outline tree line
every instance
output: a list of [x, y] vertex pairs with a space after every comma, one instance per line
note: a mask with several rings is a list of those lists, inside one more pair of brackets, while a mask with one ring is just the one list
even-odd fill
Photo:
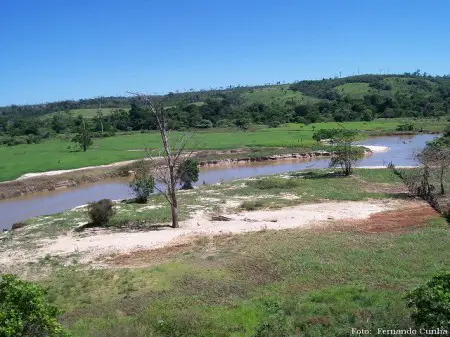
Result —
[[[284, 123], [292, 122], [305, 124], [332, 121], [342, 122], [349, 121], [370, 121], [376, 118], [414, 117], [438, 117], [448, 115], [450, 104], [450, 76], [433, 77], [417, 72], [412, 74], [392, 75], [362, 75], [342, 78], [295, 82], [289, 87], [278, 87], [287, 98], [264, 103], [250, 100], [243, 94], [262, 88], [256, 87], [241, 87], [218, 91], [171, 93], [165, 96], [151, 96], [155, 103], [164, 99], [169, 130], [181, 130], [220, 127], [235, 127], [242, 130], [247, 130], [251, 124], [264, 124], [270, 127], [276, 127]], [[43, 105], [21, 106], [12, 106], [0, 108], [0, 144], [13, 145], [25, 143], [36, 143], [59, 134], [73, 134], [85, 130], [95, 137], [113, 136], [114, 132], [156, 130], [156, 123], [154, 115], [134, 97], [104, 97], [84, 100], [56, 102]], [[371, 89], [366, 95], [349, 95], [336, 88], [346, 83], [367, 83]], [[97, 114], [92, 118], [84, 118], [80, 115], [71, 114], [70, 109], [86, 108], [97, 109]], [[288, 89], [300, 92], [317, 99], [300, 101], [295, 99], [288, 93]], [[393, 91], [391, 82], [400, 81], [405, 90]], [[102, 108], [114, 108], [110, 114], [103, 113]], [[52, 111], [51, 117], [37, 117]]]

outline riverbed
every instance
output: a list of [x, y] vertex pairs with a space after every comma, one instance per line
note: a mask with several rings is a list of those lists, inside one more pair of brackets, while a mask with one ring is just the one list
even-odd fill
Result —
[[[11, 199], [0, 201], [0, 229], [10, 228], [13, 223], [26, 220], [32, 217], [58, 213], [82, 205], [105, 198], [116, 200], [134, 197], [128, 187], [129, 179], [115, 179], [113, 180], [105, 180], [97, 183], [81, 185], [73, 188], [69, 188], [48, 192], [42, 192]], [[196, 184], [212, 184], [224, 181], [249, 178], [261, 175], [277, 174], [308, 169], [327, 168], [330, 158], [319, 157], [308, 159], [298, 159], [264, 162], [254, 162], [242, 164], [210, 167], [203, 167], [200, 171], [199, 180]], [[367, 167], [385, 167], [391, 162], [397, 166], [417, 166], [418, 162], [414, 159], [414, 155], [422, 149], [427, 142], [437, 137], [437, 135], [429, 134], [422, 134], [418, 135], [374, 137], [355, 143], [361, 145], [389, 147], [387, 151], [375, 152], [359, 161], [358, 166]]]

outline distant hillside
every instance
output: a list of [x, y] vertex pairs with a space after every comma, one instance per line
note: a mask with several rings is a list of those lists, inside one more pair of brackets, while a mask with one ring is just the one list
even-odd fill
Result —
[[[255, 103], [268, 104], [274, 103], [283, 105], [290, 101], [292, 105], [301, 104], [312, 104], [322, 101], [337, 101], [348, 96], [352, 99], [362, 99], [368, 95], [375, 95], [392, 98], [397, 94], [409, 96], [414, 95], [419, 95], [424, 98], [442, 94], [447, 98], [450, 85], [450, 78], [425, 76], [417, 73], [412, 74], [370, 75], [361, 75], [342, 78], [327, 79], [312, 81], [307, 80], [290, 84], [247, 87], [233, 87], [225, 89], [208, 90], [178, 93], [169, 93], [167, 106], [186, 105], [192, 103], [201, 104], [207, 100], [219, 98], [225, 95], [238, 97], [242, 104], [248, 106]], [[108, 114], [114, 109], [130, 109], [134, 97], [99, 97], [72, 101], [62, 101], [31, 105], [15, 105], [0, 107], [0, 115], [33, 116], [39, 116], [68, 111], [75, 115], [80, 114], [86, 117], [93, 117], [99, 108], [104, 109], [104, 114]], [[154, 96], [156, 100], [159, 96]]]
[[[273, 128], [285, 123], [303, 123], [359, 121], [371, 121], [376, 118], [439, 118], [449, 114], [450, 100], [450, 76], [432, 77], [417, 72], [412, 74], [390, 75], [361, 75], [342, 78], [325, 79], [313, 81], [300, 81], [294, 83], [247, 87], [234, 87], [223, 89], [173, 93], [164, 96], [169, 128], [175, 130], [183, 130], [195, 128], [232, 127], [247, 130], [253, 124], [263, 124]], [[0, 144], [13, 145], [23, 143], [34, 143], [55, 135], [79, 132], [81, 126], [86, 124], [93, 133], [103, 137], [119, 131], [133, 131], [150, 130], [155, 128], [154, 116], [133, 97], [100, 97], [98, 98], [19, 106], [15, 105], [0, 108]], [[157, 101], [163, 96], [152, 96]]]

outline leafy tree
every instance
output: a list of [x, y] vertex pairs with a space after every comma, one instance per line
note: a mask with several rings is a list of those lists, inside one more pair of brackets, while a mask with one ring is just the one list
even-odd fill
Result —
[[333, 155], [330, 162], [329, 167], [341, 167], [343, 174], [347, 176], [351, 175], [353, 171], [353, 167], [358, 160], [362, 158], [364, 154], [364, 150], [360, 147], [351, 145], [356, 138], [358, 134], [357, 130], [338, 129], [334, 129], [333, 132], [332, 141], [334, 145]]
[[178, 174], [180, 178], [180, 182], [183, 184], [182, 189], [191, 189], [193, 188], [192, 183], [198, 181], [199, 173], [199, 167], [198, 163], [195, 159], [189, 158], [188, 158], [179, 166], [178, 170]]
[[250, 119], [249, 113], [246, 111], [237, 111], [236, 115], [237, 115], [234, 121], [234, 124], [241, 130], [245, 131], [249, 129], [251, 120]]
[[450, 329], [450, 272], [445, 272], [435, 276], [429, 281], [408, 294], [406, 298], [408, 306], [414, 308], [414, 310], [411, 316], [416, 325], [428, 329], [439, 328], [446, 329]]
[[154, 191], [156, 185], [155, 180], [153, 176], [147, 172], [143, 163], [138, 167], [135, 177], [129, 186], [133, 191], [136, 197], [136, 202], [141, 203], [146, 203], [149, 197]]
[[83, 118], [81, 118], [81, 125], [79, 126], [79, 130], [77, 134], [72, 138], [72, 142], [78, 143], [83, 150], [85, 152], [86, 152], [89, 146], [92, 145], [92, 135], [88, 128], [87, 129], [86, 124]]
[[372, 110], [368, 109], [365, 109], [362, 113], [361, 120], [366, 121], [371, 121], [375, 118], [374, 117]]
[[331, 140], [334, 138], [339, 130], [335, 129], [320, 129], [320, 130], [314, 133], [312, 137], [312, 138], [318, 142], [319, 142], [326, 139]]
[[47, 302], [45, 295], [45, 291], [38, 285], [18, 279], [16, 276], [5, 274], [0, 277], [0, 336], [4, 337], [25, 336], [47, 336], [51, 337], [62, 336], [69, 336], [63, 329], [56, 318], [62, 312]]

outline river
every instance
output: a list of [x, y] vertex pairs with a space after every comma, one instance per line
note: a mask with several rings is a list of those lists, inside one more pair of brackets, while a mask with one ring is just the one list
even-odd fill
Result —
[[[0, 229], [10, 228], [13, 223], [21, 221], [37, 216], [58, 213], [82, 205], [105, 198], [116, 200], [130, 198], [132, 194], [128, 186], [129, 179], [115, 179], [54, 191], [37, 193], [15, 198], [0, 201]], [[211, 184], [219, 182], [265, 175], [284, 173], [307, 169], [328, 167], [329, 158], [317, 158], [315, 159], [301, 159], [264, 162], [255, 162], [243, 164], [211, 167], [202, 167], [197, 185], [204, 183]], [[436, 135], [422, 134], [418, 135], [373, 137], [357, 143], [361, 145], [384, 146], [389, 147], [388, 151], [375, 153], [366, 157], [359, 162], [357, 166], [385, 166], [391, 161], [398, 166], [414, 166], [418, 164], [414, 158], [414, 154], [421, 150], [427, 142], [437, 137]]]

